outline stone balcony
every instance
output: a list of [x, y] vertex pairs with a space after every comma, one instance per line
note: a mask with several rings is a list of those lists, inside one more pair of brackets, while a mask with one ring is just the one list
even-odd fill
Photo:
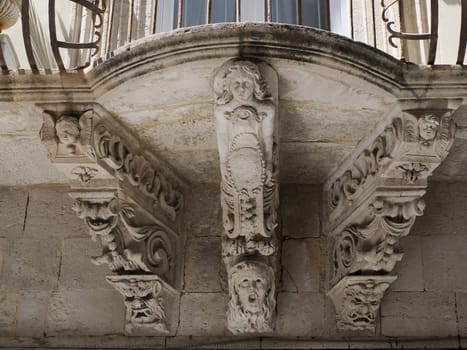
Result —
[[[408, 235], [416, 216], [423, 215], [424, 203], [421, 200], [428, 186], [427, 176], [439, 181], [437, 188], [441, 193], [442, 181], [466, 181], [467, 79], [464, 65], [420, 65], [409, 62], [408, 57], [429, 57], [429, 49], [419, 48], [417, 56], [407, 43], [404, 61], [377, 46], [383, 42], [381, 32], [373, 31], [372, 44], [358, 42], [357, 35], [364, 35], [354, 25], [348, 37], [303, 25], [272, 23], [274, 12], [266, 4], [263, 10], [266, 22], [215, 23], [183, 27], [183, 14], [176, 26], [181, 27], [162, 33], [153, 33], [157, 17], [148, 13], [147, 21], [131, 23], [142, 1], [127, 2], [131, 10], [127, 21], [117, 19], [116, 0], [106, 6], [88, 7], [101, 19], [94, 22], [83, 16], [83, 22], [98, 26], [103, 39], [96, 41], [101, 49], [92, 57], [92, 39], [71, 47], [51, 38], [56, 69], [41, 67], [38, 59], [28, 70], [4, 68], [0, 76], [0, 186], [32, 186], [31, 213], [24, 213], [23, 232], [36, 232], [35, 239], [52, 236], [61, 242], [78, 236], [78, 247], [65, 245], [66, 275], [32, 283], [47, 291], [60, 286], [47, 316], [52, 334], [118, 334], [118, 347], [125, 342], [124, 334], [154, 336], [151, 341], [159, 344], [165, 336], [176, 345], [179, 336], [256, 335], [255, 346], [263, 343], [257, 334], [274, 336], [318, 336], [325, 340], [364, 335], [367, 342], [375, 338], [380, 348], [390, 336], [415, 334], [385, 322], [382, 334], [376, 315], [384, 294], [397, 277], [390, 273], [403, 255], [395, 248], [400, 237]], [[277, 328], [272, 317], [255, 328], [226, 316], [226, 295], [232, 296], [231, 280], [243, 269], [266, 279], [272, 301], [269, 306], [278, 310]], [[41, 217], [41, 204], [59, 206], [36, 186], [70, 185], [70, 196], [77, 201], [73, 207], [94, 238], [102, 242], [103, 254], [91, 260], [96, 264], [108, 264], [113, 275], [106, 277], [116, 290], [102, 287], [105, 270], [100, 266], [98, 272], [83, 262], [91, 259], [79, 247], [89, 247], [83, 232], [66, 231], [66, 224], [49, 230]], [[242, 100], [237, 94], [233, 102], [219, 103], [219, 84], [241, 68], [255, 76], [256, 84], [265, 90]], [[164, 299], [168, 325], [150, 320], [148, 329], [133, 331], [141, 314], [131, 312], [132, 301]], [[50, 254], [35, 254], [30, 258], [18, 258], [32, 244], [27, 237], [6, 254], [7, 272], [44, 259], [56, 266]], [[94, 306], [101, 307], [91, 293], [80, 288], [106, 289], [98, 294], [109, 308], [117, 304], [114, 321], [101, 325], [96, 321], [86, 330]], [[353, 322], [345, 319], [349, 288], [368, 296], [372, 306], [364, 305], [366, 316]], [[268, 192], [252, 207], [233, 189], [239, 182], [261, 184], [260, 191]], [[449, 322], [437, 334], [432, 323], [425, 336], [453, 336], [453, 295], [429, 296], [421, 302], [430, 303], [431, 298], [449, 301]], [[8, 288], [28, 288], [27, 272], [16, 279], [13, 272], [2, 276]], [[248, 133], [241, 158], [221, 153], [239, 151], [229, 138]], [[423, 292], [418, 279], [413, 284], [405, 277], [395, 291]], [[383, 314], [389, 320], [399, 304], [396, 297]], [[366, 27], [386, 31], [383, 22], [362, 21]], [[302, 329], [292, 323], [295, 312], [308, 321]], [[85, 53], [67, 61], [64, 48]], [[250, 225], [236, 222], [238, 218], [262, 217]], [[18, 203], [29, 200], [20, 188]], [[120, 292], [125, 298], [126, 314], [124, 320]], [[226, 176], [233, 163], [240, 171]], [[384, 247], [384, 259], [372, 252]], [[8, 228], [5, 240], [15, 239]], [[258, 144], [247, 143], [253, 133]], [[10, 228], [11, 215], [2, 216]], [[42, 242], [41, 253], [51, 249]], [[229, 231], [228, 219], [237, 225]], [[267, 131], [265, 120], [275, 125]], [[281, 233], [286, 238], [281, 251]], [[21, 344], [16, 338], [6, 344]], [[97, 311], [98, 320], [107, 315]], [[306, 310], [299, 309], [304, 298]]]

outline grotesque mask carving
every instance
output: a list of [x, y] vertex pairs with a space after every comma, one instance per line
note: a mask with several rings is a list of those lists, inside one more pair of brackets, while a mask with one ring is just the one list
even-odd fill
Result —
[[390, 285], [396, 278], [395, 276], [346, 276], [329, 291], [328, 296], [333, 300], [336, 311], [337, 328], [344, 330], [374, 330], [378, 311], [380, 304], [385, 292]]
[[230, 296], [228, 316], [228, 326], [230, 331], [235, 334], [240, 333], [259, 333], [272, 331], [272, 317], [275, 306], [275, 301], [274, 297], [275, 289], [274, 275], [272, 269], [265, 264], [253, 260], [248, 262], [241, 262], [232, 267], [229, 274], [229, 284]]
[[107, 279], [119, 292], [123, 294], [125, 298], [126, 314], [126, 328], [127, 332], [131, 333], [135, 327], [150, 327], [162, 333], [168, 332], [166, 315], [164, 310], [163, 299], [161, 296], [162, 283], [157, 276], [149, 275], [133, 276], [108, 276]]

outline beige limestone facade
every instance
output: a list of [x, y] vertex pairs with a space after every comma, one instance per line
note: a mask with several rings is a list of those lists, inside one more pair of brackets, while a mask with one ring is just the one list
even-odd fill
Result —
[[[17, 58], [11, 49], [20, 39], [17, 26], [0, 34], [0, 154], [0, 348], [85, 349], [197, 348], [308, 349], [464, 348], [467, 340], [467, 186], [467, 72], [462, 54], [463, 40], [467, 40], [467, 5], [464, 1], [431, 0], [431, 7], [421, 2], [351, 1], [349, 6], [323, 0], [328, 12], [322, 30], [302, 25], [307, 18], [298, 11], [297, 24], [274, 23], [280, 3], [267, 1], [256, 9], [266, 20], [259, 22], [241, 20], [253, 2], [236, 1], [236, 23], [212, 23], [215, 1], [207, 1], [206, 24], [192, 27], [182, 0], [172, 10], [175, 29], [159, 32], [161, 11], [170, 12], [156, 1], [76, 1], [68, 22], [99, 31], [98, 35], [83, 29], [70, 33], [90, 40], [75, 47], [79, 54], [62, 55], [67, 42], [49, 33], [55, 67], [45, 67], [36, 46], [33, 57]], [[23, 11], [22, 32], [30, 1], [0, 0], [0, 19], [11, 8]], [[448, 13], [456, 19], [451, 22], [432, 20]], [[457, 41], [445, 34], [450, 32], [461, 33]], [[425, 38], [406, 37], [410, 30]], [[29, 62], [30, 70], [19, 67]], [[397, 48], [390, 45], [401, 39]]]

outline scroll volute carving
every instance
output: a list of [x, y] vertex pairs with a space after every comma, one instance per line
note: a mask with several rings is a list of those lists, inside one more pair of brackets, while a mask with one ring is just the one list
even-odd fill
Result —
[[179, 294], [177, 290], [180, 286], [180, 265], [176, 262], [180, 254], [180, 240], [177, 234], [160, 223], [148, 224], [148, 219], [139, 208], [137, 204], [120, 199], [116, 193], [110, 192], [75, 192], [70, 194], [77, 199], [73, 208], [79, 217], [83, 219], [88, 227], [92, 238], [100, 243], [102, 247], [102, 254], [92, 258], [92, 262], [97, 265], [106, 264], [115, 275], [108, 276], [107, 280], [124, 296], [126, 311], [126, 333], [136, 335], [163, 335], [174, 334], [178, 323], [177, 307], [179, 300]]
[[229, 286], [228, 321], [227, 327], [234, 334], [272, 332], [273, 328], [275, 304], [275, 291], [278, 253], [278, 217], [277, 213], [279, 204], [278, 123], [278, 84], [276, 72], [266, 64], [239, 59], [235, 59], [226, 63], [216, 75], [214, 84], [216, 129], [220, 160], [221, 182], [221, 199], [224, 235], [222, 246], [224, 262], [227, 270]]
[[451, 119], [451, 110], [406, 110], [391, 122], [369, 147], [356, 155], [355, 160], [348, 168], [339, 171], [342, 175], [328, 184], [328, 228], [332, 258], [329, 296], [334, 302], [338, 329], [347, 330], [375, 330], [375, 316], [385, 291], [398, 276], [388, 276], [404, 255], [398, 245], [401, 237], [408, 235], [417, 217], [423, 215], [425, 204], [421, 198], [426, 193], [427, 179], [446, 157], [454, 139], [455, 126]]

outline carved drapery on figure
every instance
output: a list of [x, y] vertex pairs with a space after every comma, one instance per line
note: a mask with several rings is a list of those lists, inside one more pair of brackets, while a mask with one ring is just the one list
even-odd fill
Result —
[[[102, 248], [102, 255], [92, 258], [92, 262], [97, 265], [106, 264], [115, 275], [106, 278], [124, 297], [126, 309], [126, 333], [140, 335], [175, 335], [178, 320], [178, 309], [180, 281], [180, 254], [181, 238], [166, 225], [175, 220], [182, 206], [183, 200], [181, 192], [177, 188], [180, 181], [172, 175], [173, 184], [161, 170], [161, 163], [153, 157], [133, 151], [139, 149], [138, 142], [125, 133], [112, 128], [113, 120], [99, 106], [95, 106], [103, 115], [99, 115], [87, 106], [76, 105], [76, 111], [43, 112], [44, 122], [40, 136], [47, 149], [52, 163], [72, 180], [72, 197], [76, 199], [73, 209], [86, 224], [93, 240], [98, 241]], [[53, 111], [61, 110], [61, 106], [46, 106]]]
[[[403, 254], [399, 246], [399, 238], [409, 234], [417, 216], [423, 215], [425, 204], [421, 198], [425, 193], [427, 185], [427, 178], [446, 157], [454, 137], [454, 124], [451, 120], [451, 110], [406, 110], [387, 127], [374, 141], [370, 147], [353, 157], [353, 164], [337, 171], [342, 175], [331, 177], [326, 186], [328, 200], [327, 231], [330, 237], [332, 263], [330, 277], [331, 288], [328, 294], [335, 304], [337, 328], [347, 330], [374, 330], [377, 311], [385, 291], [397, 277], [388, 275], [402, 258]], [[362, 310], [367, 310], [367, 315], [362, 315]]]
[[[278, 182], [278, 115], [277, 74], [266, 64], [237, 59], [227, 62], [217, 74], [214, 82], [216, 130], [220, 158], [221, 182], [221, 200], [224, 232], [223, 245], [223, 255], [228, 275], [230, 299], [228, 314], [228, 328], [233, 334], [270, 332], [273, 328], [273, 317], [275, 305], [275, 289], [278, 251], [277, 242], [278, 219], [277, 212], [279, 203]], [[243, 282], [238, 279], [239, 275], [243, 276]]]

